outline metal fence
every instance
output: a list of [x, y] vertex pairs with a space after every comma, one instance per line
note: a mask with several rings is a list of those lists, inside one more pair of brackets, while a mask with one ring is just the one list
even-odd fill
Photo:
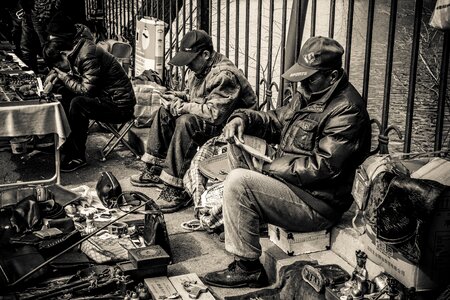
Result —
[[[386, 151], [389, 132], [395, 130], [402, 139], [394, 135], [391, 142], [397, 145], [397, 151], [436, 151], [449, 148], [450, 136], [448, 81], [449, 63], [450, 31], [440, 32], [429, 27], [427, 23], [430, 13], [430, 2], [422, 0], [369, 0], [365, 1], [345, 0], [238, 0], [86, 0], [86, 14], [93, 22], [102, 23], [107, 32], [106, 38], [123, 38], [134, 43], [135, 18], [145, 16], [154, 17], [165, 21], [168, 25], [166, 35], [166, 58], [170, 59], [178, 49], [179, 41], [186, 31], [201, 27], [211, 34], [216, 49], [233, 60], [249, 79], [266, 110], [283, 104], [284, 97], [296, 87], [280, 78], [285, 69], [286, 52], [291, 46], [298, 52], [302, 40], [315, 35], [324, 35], [336, 38], [346, 49], [344, 67], [351, 80], [367, 102], [372, 117], [382, 121], [376, 122], [379, 126], [381, 151]], [[297, 35], [295, 44], [288, 42], [289, 21], [294, 17], [306, 19], [302, 35]], [[185, 70], [169, 69], [166, 74], [174, 86], [183, 87]], [[398, 24], [405, 9], [413, 13], [412, 24]], [[399, 36], [404, 40], [398, 48]], [[425, 116], [417, 117], [425, 110]], [[422, 137], [430, 133], [432, 137]], [[427, 98], [432, 99], [426, 104]], [[296, 9], [291, 9], [295, 3]]]

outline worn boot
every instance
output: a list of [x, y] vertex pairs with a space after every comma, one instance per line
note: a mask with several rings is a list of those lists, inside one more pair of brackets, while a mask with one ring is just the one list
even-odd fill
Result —
[[251, 261], [235, 260], [229, 265], [227, 269], [209, 273], [205, 275], [204, 280], [209, 285], [228, 288], [232, 288], [243, 287], [247, 286], [255, 288], [256, 287], [263, 287], [269, 285], [267, 275], [264, 268], [259, 260]]
[[139, 174], [133, 175], [130, 177], [130, 181], [133, 186], [144, 187], [153, 187], [163, 183], [162, 182], [159, 177], [162, 171], [162, 167], [155, 165], [150, 165], [152, 166], [147, 166], [147, 167], [144, 171]]
[[158, 205], [163, 213], [170, 213], [175, 212], [187, 206], [192, 202], [192, 198], [181, 188], [174, 187], [169, 185], [165, 185], [158, 198], [158, 199], [163, 201], [158, 201]]

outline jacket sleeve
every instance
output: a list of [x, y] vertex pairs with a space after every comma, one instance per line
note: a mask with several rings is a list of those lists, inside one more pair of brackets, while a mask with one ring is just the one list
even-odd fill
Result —
[[91, 46], [85, 54], [82, 53], [78, 54], [83, 56], [79, 64], [79, 72], [82, 77], [77, 77], [73, 75], [68, 74], [63, 80], [66, 87], [72, 91], [77, 94], [90, 95], [94, 95], [94, 91], [96, 90], [96, 86], [100, 79], [101, 75], [101, 68], [99, 59], [96, 56], [96, 48]]
[[240, 93], [241, 88], [237, 78], [232, 72], [224, 70], [219, 72], [206, 83], [207, 95], [204, 100], [198, 102], [194, 99], [189, 99], [191, 102], [185, 102], [180, 109], [182, 113], [186, 114], [187, 113], [196, 115], [216, 125], [221, 124], [226, 120], [234, 109]]
[[238, 109], [230, 116], [229, 120], [235, 117], [241, 117], [244, 121], [246, 134], [258, 137], [263, 139], [270, 143], [278, 144], [284, 124], [290, 120], [295, 112], [297, 111], [300, 105], [300, 99], [297, 95], [289, 104], [267, 112], [248, 109]]
[[[360, 149], [361, 145], [363, 131], [358, 128], [365, 128], [364, 118], [362, 118], [358, 108], [351, 106], [345, 106], [337, 109], [325, 126], [317, 146], [311, 151], [310, 155], [286, 155], [276, 159], [269, 165], [269, 173], [281, 178], [292, 184], [299, 186], [305, 186], [319, 183], [324, 180], [334, 178], [338, 176], [342, 170], [346, 169], [353, 154]], [[294, 140], [298, 140], [301, 136], [296, 136]]]

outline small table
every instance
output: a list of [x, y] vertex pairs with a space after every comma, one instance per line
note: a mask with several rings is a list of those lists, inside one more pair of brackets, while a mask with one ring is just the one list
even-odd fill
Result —
[[24, 182], [0, 184], [2, 187], [15, 186], [27, 184], [36, 184], [53, 183], [56, 179], [56, 183], [60, 183], [60, 155], [59, 150], [61, 146], [65, 141], [70, 132], [70, 128], [62, 106], [59, 102], [53, 102], [47, 103], [36, 100], [19, 102], [4, 102], [0, 103], [0, 136], [7, 137], [13, 137], [31, 135], [43, 135], [53, 133], [55, 140], [55, 175], [49, 179], [39, 180]]

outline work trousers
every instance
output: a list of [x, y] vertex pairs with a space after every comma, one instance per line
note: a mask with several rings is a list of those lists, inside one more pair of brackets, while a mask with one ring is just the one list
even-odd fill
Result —
[[177, 117], [173, 116], [166, 108], [160, 107], [151, 123], [147, 144], [146, 152], [141, 159], [146, 163], [163, 166], [163, 170], [159, 179], [172, 186], [182, 188], [183, 186], [183, 177], [188, 169], [193, 158], [198, 148], [211, 138], [219, 135], [222, 131], [223, 126], [216, 126], [193, 114], [184, 114]]
[[73, 96], [67, 89], [63, 88], [57, 91], [63, 95], [62, 105], [67, 116], [71, 130], [71, 132], [65, 144], [63, 153], [71, 159], [75, 159], [79, 158], [85, 160], [86, 141], [87, 141], [89, 122], [91, 120], [96, 120], [101, 122], [117, 124], [125, 122], [129, 120], [133, 117], [134, 109], [133, 107], [123, 108], [117, 106], [109, 100], [103, 99], [96, 97], [95, 98], [84, 96]]
[[224, 183], [224, 193], [223, 208], [226, 250], [239, 259], [248, 260], [254, 260], [259, 258], [261, 254], [261, 246], [259, 240], [260, 223], [267, 223], [282, 227], [289, 231], [306, 232], [319, 231], [330, 227], [334, 224], [313, 210], [283, 182], [257, 171], [261, 169], [260, 165], [253, 159], [236, 145], [230, 144], [228, 150], [229, 161], [233, 170], [228, 175]]

